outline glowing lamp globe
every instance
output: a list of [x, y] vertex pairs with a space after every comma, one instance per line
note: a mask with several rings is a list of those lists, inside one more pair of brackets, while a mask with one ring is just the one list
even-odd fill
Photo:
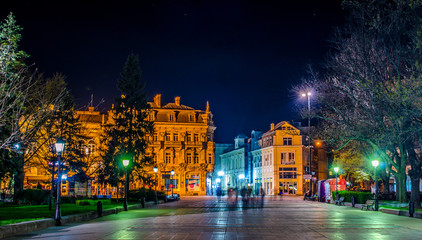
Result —
[[59, 140], [58, 138], [55, 144], [55, 148], [56, 152], [60, 154], [61, 153], [64, 151], [65, 143], [62, 139], [59, 138]]
[[372, 163], [373, 167], [377, 167], [379, 165], [379, 161], [377, 160], [376, 160], [372, 161]]
[[339, 170], [339, 168], [338, 167], [334, 167], [334, 171], [337, 173]]
[[158, 167], [155, 166], [153, 169], [153, 170], [156, 174], [158, 171]]
[[122, 161], [125, 168], [126, 167], [129, 165], [129, 160], [124, 160]]

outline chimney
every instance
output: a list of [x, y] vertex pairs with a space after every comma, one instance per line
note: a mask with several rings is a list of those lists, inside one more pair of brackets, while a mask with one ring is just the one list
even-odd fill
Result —
[[271, 123], [271, 125], [270, 130], [274, 130], [274, 123]]
[[157, 94], [154, 98], [154, 102], [156, 106], [160, 108], [161, 106], [161, 94]]
[[175, 104], [178, 106], [180, 106], [180, 97], [175, 97]]

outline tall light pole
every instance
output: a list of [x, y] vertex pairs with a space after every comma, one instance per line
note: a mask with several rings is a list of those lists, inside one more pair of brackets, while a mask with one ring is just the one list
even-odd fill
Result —
[[156, 166], [154, 166], [153, 171], [154, 169], [155, 178], [155, 182], [154, 180], [155, 184], [155, 204], [158, 204], [157, 191], [157, 177], [158, 167]]
[[[240, 174], [239, 177], [241, 184], [242, 185], [243, 185], [243, 180], [245, 179], [245, 175], [244, 174]], [[241, 186], [241, 187], [242, 187], [243, 186]]]
[[[308, 107], [308, 138], [309, 156], [309, 167], [308, 174], [311, 174], [312, 172], [311, 168], [312, 166], [311, 161], [312, 163], [311, 154], [311, 144], [310, 127], [310, 115], [311, 117], [310, 110], [310, 98], [312, 94], [310, 91], [306, 93], [302, 93], [302, 97], [307, 97]], [[309, 189], [311, 196], [312, 194], [312, 175], [311, 177]]]
[[373, 162], [372, 160], [372, 164], [374, 168], [374, 178], [375, 194], [375, 209], [373, 210], [378, 211], [378, 204], [377, 189], [378, 191], [377, 184], [377, 180], [376, 171], [378, 164], [379, 166], [379, 162], [378, 160], [374, 160]]
[[56, 226], [61, 226], [61, 214], [60, 205], [61, 185], [61, 177], [60, 173], [61, 167], [61, 154], [63, 151], [65, 146], [65, 142], [62, 139], [58, 138], [55, 144], [55, 149], [58, 155], [58, 161], [57, 186], [56, 205], [56, 209], [55, 216]]
[[335, 175], [335, 194], [336, 196], [335, 197], [337, 198], [337, 174], [339, 170], [339, 168], [338, 167], [334, 167]]
[[122, 161], [125, 169], [125, 192], [124, 207], [124, 211], [128, 211], [127, 204], [128, 188], [127, 190], [128, 184], [127, 167], [129, 164], [129, 160], [124, 160]]
[[171, 170], [171, 177], [172, 191], [172, 198], [173, 196], [173, 190], [174, 188], [173, 177], [175, 173], [174, 170]]

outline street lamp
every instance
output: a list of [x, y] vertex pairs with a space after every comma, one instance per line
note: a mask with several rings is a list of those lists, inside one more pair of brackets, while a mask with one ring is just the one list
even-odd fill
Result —
[[[311, 117], [310, 108], [310, 98], [312, 94], [310, 91], [306, 93], [302, 93], [302, 97], [307, 97], [308, 107], [308, 138], [309, 156], [309, 165], [308, 174], [311, 174], [312, 170], [311, 169], [312, 166], [311, 161], [312, 163], [311, 154], [311, 144], [310, 127], [310, 115]], [[311, 196], [312, 194], [312, 175], [311, 177], [309, 189]]]
[[243, 180], [245, 179], [245, 175], [244, 174], [240, 174], [239, 176], [240, 182], [241, 180], [241, 185], [243, 185]]
[[335, 175], [335, 189], [336, 199], [337, 197], [337, 174], [339, 170], [339, 168], [338, 167], [334, 167]]
[[373, 159], [372, 164], [374, 168], [374, 178], [375, 194], [375, 209], [373, 210], [378, 211], [378, 204], [377, 189], [378, 191], [377, 186], [376, 169], [379, 164], [379, 161], [378, 160], [374, 160]]
[[174, 188], [173, 177], [175, 173], [174, 170], [171, 170], [171, 177], [172, 191], [172, 198], [173, 196], [173, 190]]
[[158, 167], [156, 166], [155, 165], [153, 169], [155, 176], [155, 204], [158, 204], [157, 191], [157, 177]]
[[61, 165], [61, 154], [63, 151], [65, 146], [65, 142], [62, 139], [58, 138], [55, 144], [55, 151], [57, 152], [58, 156], [58, 165], [57, 184], [57, 188], [56, 205], [56, 209], [55, 216], [56, 226], [61, 226], [61, 214], [60, 205], [61, 185], [61, 177], [60, 173]]
[[128, 211], [127, 204], [128, 188], [127, 190], [128, 180], [127, 171], [127, 167], [129, 164], [129, 160], [124, 160], [122, 161], [125, 169], [125, 192], [124, 207], [124, 211]]

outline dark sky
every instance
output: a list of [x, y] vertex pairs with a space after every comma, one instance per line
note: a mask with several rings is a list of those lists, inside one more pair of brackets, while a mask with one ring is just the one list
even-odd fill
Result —
[[182, 104], [204, 110], [208, 99], [216, 127], [216, 142], [231, 142], [238, 133], [249, 135], [251, 130], [269, 130], [270, 123], [299, 118], [292, 108], [297, 100], [288, 90], [300, 80], [308, 63], [318, 68], [323, 62], [329, 49], [328, 41], [334, 27], [343, 25], [345, 12], [341, 9], [341, 1], [328, 0], [318, 1], [213, 1], [150, 1], [89, 1], [67, 1], [15, 0], [1, 5], [0, 16], [3, 20], [12, 10], [23, 29], [22, 49], [31, 55], [29, 63], [34, 63], [39, 70], [49, 76], [56, 72], [60, 72], [67, 76], [69, 86], [80, 108], [86, 107], [93, 93], [95, 106], [104, 98], [104, 103], [99, 106], [100, 110], [109, 110], [119, 92], [116, 88], [117, 80], [127, 57], [131, 52], [139, 54], [148, 98], [150, 102], [155, 94], [161, 93], [164, 102], [173, 102], [175, 96], [180, 96]]

